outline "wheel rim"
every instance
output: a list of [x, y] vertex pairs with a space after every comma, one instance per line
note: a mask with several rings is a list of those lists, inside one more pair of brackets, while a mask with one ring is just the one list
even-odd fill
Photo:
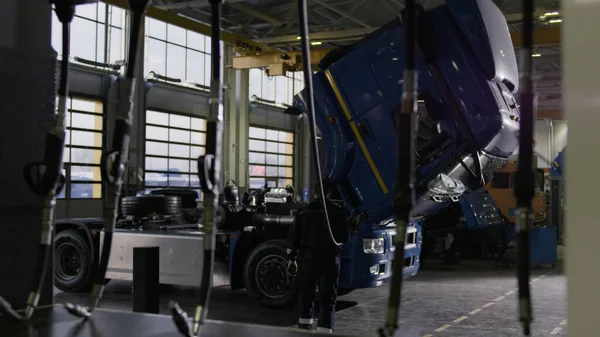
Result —
[[68, 281], [75, 279], [78, 275], [81, 270], [81, 259], [82, 257], [78, 249], [71, 243], [63, 243], [56, 249], [56, 259], [55, 272], [58, 277], [63, 280]]
[[287, 275], [287, 260], [278, 255], [269, 255], [262, 258], [258, 263], [255, 272], [255, 281], [258, 287], [259, 291], [269, 298], [281, 298], [287, 295], [292, 291], [295, 279]]

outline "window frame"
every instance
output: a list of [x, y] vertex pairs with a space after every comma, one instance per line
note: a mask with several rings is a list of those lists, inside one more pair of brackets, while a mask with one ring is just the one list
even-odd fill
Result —
[[[109, 64], [111, 47], [111, 29], [119, 29], [121, 36], [121, 54], [120, 56], [123, 61], [126, 57], [125, 52], [126, 48], [125, 37], [128, 28], [126, 24], [127, 12], [128, 10], [102, 1], [95, 3], [96, 7], [96, 18], [94, 19], [75, 13], [74, 18], [85, 20], [94, 24], [94, 28], [95, 32], [93, 37], [94, 43], [94, 58], [91, 60], [81, 56], [73, 54], [73, 45], [70, 46], [71, 50], [69, 57], [69, 63], [73, 65], [82, 66], [107, 72], [112, 72], [110, 69], [88, 63], [76, 61], [74, 57], [80, 57], [86, 60], [100, 63]], [[112, 23], [112, 8], [119, 8], [125, 16], [121, 18], [121, 27]], [[62, 48], [56, 48], [57, 60], [62, 60]], [[104, 13], [104, 17], [100, 19], [99, 6], [105, 6]], [[99, 36], [102, 36], [103, 44], [102, 50], [98, 49]], [[53, 10], [52, 21], [59, 20]], [[62, 37], [59, 42], [62, 46]], [[73, 39], [71, 39], [70, 43], [73, 43]], [[92, 35], [88, 38], [92, 39]], [[97, 59], [100, 55], [101, 59]]]
[[[287, 75], [283, 76], [268, 76], [263, 68], [255, 68], [250, 70], [251, 72], [257, 70], [261, 72], [260, 81], [258, 84], [260, 84], [260, 95], [255, 95], [260, 99], [268, 100], [266, 101], [259, 100], [255, 103], [266, 105], [268, 106], [281, 107], [286, 107], [286, 105], [293, 105], [294, 96], [302, 90], [303, 88], [299, 90], [295, 88], [297, 83], [296, 75], [300, 76], [301, 83], [304, 83], [303, 71], [287, 72], [292, 74], [292, 76]], [[292, 94], [288, 93], [289, 102], [277, 102], [277, 87], [274, 83], [275, 90], [273, 99], [268, 99], [264, 97], [263, 89], [264, 77], [272, 77], [274, 82], [279, 77], [285, 77], [288, 81], [285, 86], [287, 91], [289, 88], [289, 82], [292, 81]], [[252, 86], [252, 77], [250, 74], [249, 86]], [[250, 98], [254, 95], [250, 90]], [[272, 101], [276, 103], [273, 103], [267, 101]]]
[[[88, 185], [101, 185], [101, 192], [100, 197], [96, 198], [92, 197], [88, 198], [72, 198], [70, 188], [72, 184], [71, 175], [71, 166], [98, 167], [101, 171], [102, 167], [102, 163], [94, 164], [75, 163], [75, 166], [71, 161], [71, 148], [82, 149], [99, 150], [104, 153], [106, 145], [107, 133], [106, 135], [107, 120], [106, 116], [107, 112], [107, 108], [106, 99], [101, 96], [83, 93], [75, 91], [69, 91], [68, 98], [72, 99], [93, 100], [102, 104], [102, 128], [101, 132], [102, 138], [100, 147], [77, 145], [74, 146], [65, 144], [64, 150], [69, 150], [69, 161], [63, 163], [63, 168], [65, 172], [65, 182], [63, 187], [64, 197], [57, 197], [57, 200], [71, 201], [72, 200], [102, 200], [104, 196], [105, 190], [104, 182], [101, 179], [100, 182], [94, 181], [90, 182], [82, 181], [76, 181], [75, 184]], [[93, 132], [98, 134], [98, 130], [80, 128], [76, 128], [75, 131]], [[76, 112], [94, 116], [98, 116], [100, 114], [76, 110]], [[65, 126], [65, 130], [68, 131], [73, 130], [72, 126]], [[67, 107], [67, 111], [68, 113], [71, 107]], [[59, 109], [57, 105], [55, 109]]]
[[[276, 188], [283, 188], [286, 186], [278, 186], [278, 182], [280, 179], [291, 180], [291, 185], [294, 186], [295, 182], [295, 176], [294, 172], [296, 144], [296, 135], [295, 131], [278, 127], [273, 127], [250, 123], [248, 129], [248, 156], [247, 171], [248, 187], [249, 191], [254, 191], [258, 189], [250, 187], [250, 179], [255, 178], [260, 178], [264, 179], [266, 185], [270, 181], [275, 181], [276, 185]], [[291, 154], [269, 152], [267, 151], [259, 151], [251, 150], [249, 144], [251, 140], [256, 140], [268, 142], [274, 142], [280, 144], [288, 144], [294, 146]], [[276, 141], [265, 138], [264, 139], [254, 138], [250, 136], [250, 129], [251, 127], [263, 129], [267, 131], [271, 130], [272, 131], [291, 133], [293, 137], [292, 143], [276, 140]], [[276, 176], [267, 176], [265, 171], [265, 176], [255, 176], [251, 175], [250, 166], [265, 166], [265, 170], [269, 166], [278, 168], [278, 172]], [[266, 154], [290, 156], [292, 157], [292, 163], [291, 165], [267, 164], [266, 161]], [[250, 160], [250, 153], [259, 153], [265, 155], [265, 164], [252, 163]], [[279, 168], [292, 168], [292, 173], [291, 177], [283, 177], [279, 175]]]
[[[203, 194], [200, 185], [196, 186], [192, 186], [192, 176], [198, 173], [193, 172], [191, 166], [189, 172], [181, 172], [179, 173], [189, 175], [190, 186], [173, 186], [169, 185], [168, 174], [174, 172], [155, 170], [148, 170], [146, 167], [146, 157], [166, 159], [168, 164], [168, 159], [185, 160], [193, 161], [198, 159], [196, 158], [187, 158], [175, 156], [168, 156], [147, 154], [146, 142], [148, 141], [166, 144], [174, 144], [178, 145], [203, 147], [205, 154], [206, 152], [206, 139], [204, 145], [192, 144], [190, 139], [190, 142], [186, 143], [174, 141], [175, 142], [147, 138], [146, 129], [147, 126], [151, 126], [184, 131], [202, 133], [206, 136], [208, 130], [196, 130], [191, 128], [191, 119], [190, 122], [190, 129], [173, 126], [156, 124], [147, 122], [147, 112], [150, 111], [185, 117], [202, 119], [206, 122], [208, 121], [208, 117], [203, 115], [198, 115], [190, 113], [184, 113], [168, 109], [158, 108], [150, 106], [146, 106], [144, 110], [144, 115], [143, 122], [140, 121], [141, 129], [141, 133], [143, 137], [143, 158], [142, 162], [144, 173], [143, 189], [172, 188], [190, 189], [198, 192], [198, 197], [197, 201], [203, 201]], [[167, 174], [167, 185], [163, 186], [158, 186], [146, 185], [146, 173], [150, 173]]]
[[[210, 75], [211, 67], [210, 60], [207, 68], [207, 57], [211, 59], [211, 52], [206, 50], [210, 48], [210, 43], [207, 47], [206, 38], [211, 38], [211, 36], [170, 23], [155, 18], [151, 18], [165, 24], [165, 39], [160, 38], [150, 35], [149, 30], [150, 21], [148, 19], [144, 35], [144, 50], [143, 71], [146, 76], [152, 72], [165, 77], [176, 78], [168, 74], [168, 46], [171, 45], [178, 47], [183, 48], [184, 52], [183, 64], [184, 68], [184, 78], [178, 78], [181, 82], [168, 81], [156, 78], [147, 80], [150, 81], [177, 86], [205, 92], [210, 91]], [[204, 77], [201, 83], [196, 83], [206, 87], [206, 88], [199, 87], [192, 85], [193, 81], [188, 81], [187, 77], [188, 65], [188, 51], [200, 53], [204, 56]], [[163, 43], [165, 47], [164, 56], [164, 73], [148, 68], [149, 43], [151, 39]], [[185, 31], [185, 45], [168, 40], [168, 32], [169, 26], [175, 26]], [[204, 51], [188, 46], [188, 31], [203, 36], [204, 40]], [[225, 45], [222, 40], [220, 44], [221, 50], [221, 69], [224, 70], [224, 57]]]

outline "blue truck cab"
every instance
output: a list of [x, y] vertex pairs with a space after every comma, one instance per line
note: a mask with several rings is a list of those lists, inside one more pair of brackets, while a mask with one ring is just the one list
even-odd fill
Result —
[[[417, 164], [415, 188], [418, 199], [413, 206], [405, 257], [404, 277], [417, 274], [422, 238], [422, 219], [460, 200], [463, 193], [483, 191], [486, 181], [494, 171], [504, 166], [518, 146], [519, 111], [514, 95], [518, 91], [519, 79], [515, 54], [505, 17], [491, 0], [433, 1], [418, 14], [419, 35], [417, 40], [419, 52], [417, 58], [419, 99], [424, 108], [419, 112], [415, 150]], [[395, 116], [400, 110], [403, 83], [405, 31], [400, 17], [341, 52], [336, 50], [337, 55], [312, 76], [317, 127], [325, 145], [325, 173], [337, 187], [349, 213], [362, 219], [358, 231], [344, 247], [340, 286], [354, 288], [376, 286], [389, 279], [395, 231], [393, 215], [393, 195], [397, 172], [397, 140]], [[294, 107], [306, 112], [306, 93], [304, 89], [294, 97]]]
[[566, 145], [559, 153], [557, 156], [550, 165], [549, 172], [551, 176], [559, 178], [564, 178], [565, 163], [566, 149]]

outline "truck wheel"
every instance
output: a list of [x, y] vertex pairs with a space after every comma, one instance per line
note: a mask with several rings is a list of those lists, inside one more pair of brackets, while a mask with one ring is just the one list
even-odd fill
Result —
[[92, 283], [92, 258], [90, 249], [84, 237], [77, 230], [65, 230], [57, 234], [54, 242], [55, 248], [55, 283], [56, 287], [65, 292], [85, 292], [90, 290]]
[[246, 261], [244, 269], [244, 283], [250, 297], [254, 301], [264, 306], [274, 308], [283, 307], [289, 305], [295, 301], [297, 297], [297, 291], [295, 280], [287, 276], [287, 264], [288, 260], [286, 252], [286, 242], [283, 240], [271, 240], [261, 244], [251, 252]]

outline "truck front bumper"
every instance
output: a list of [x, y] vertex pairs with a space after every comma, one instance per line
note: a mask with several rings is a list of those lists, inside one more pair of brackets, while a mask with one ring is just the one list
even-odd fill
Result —
[[[345, 243], [341, 258], [340, 287], [353, 289], [362, 288], [376, 287], [390, 280], [392, 273], [392, 263], [395, 251], [394, 244], [396, 232], [396, 228], [384, 228], [361, 231], [352, 236], [349, 242]], [[420, 225], [411, 223], [407, 229], [406, 243], [405, 247], [403, 277], [405, 278], [416, 275], [420, 265], [419, 257], [421, 252], [422, 236], [422, 229]], [[376, 239], [381, 238], [384, 240], [383, 253], [366, 253], [363, 244], [363, 239]]]

